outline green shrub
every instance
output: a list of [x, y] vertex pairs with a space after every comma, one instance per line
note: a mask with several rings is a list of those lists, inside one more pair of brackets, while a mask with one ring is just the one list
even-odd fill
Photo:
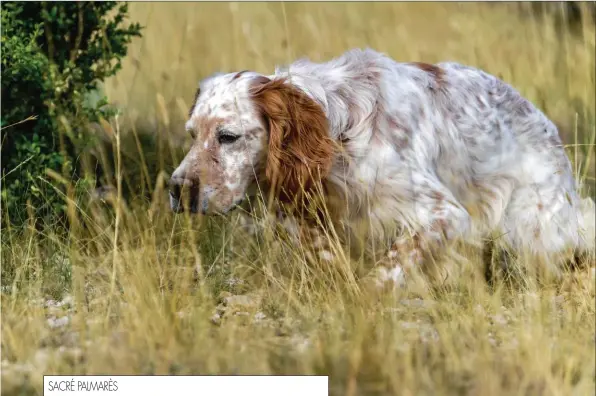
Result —
[[86, 150], [96, 144], [90, 131], [90, 123], [113, 116], [115, 110], [108, 107], [105, 97], [98, 101], [87, 100], [93, 94], [97, 94], [99, 84], [119, 70], [128, 45], [134, 36], [140, 36], [141, 27], [137, 23], [125, 24], [128, 13], [127, 4], [112, 2], [3, 2], [1, 11], [2, 19], [1, 87], [2, 107], [0, 123], [2, 127], [2, 227], [9, 222], [15, 225], [23, 224], [28, 217], [28, 202], [35, 218], [45, 223], [63, 219], [65, 204], [60, 185], [46, 175], [46, 170], [51, 169], [84, 189], [94, 178], [82, 171]]

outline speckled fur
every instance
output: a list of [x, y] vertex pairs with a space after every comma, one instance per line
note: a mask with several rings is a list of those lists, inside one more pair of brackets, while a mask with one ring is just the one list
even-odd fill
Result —
[[[250, 93], [256, 82], [287, 77], [291, 89], [296, 89], [319, 105], [327, 118], [328, 134], [342, 149], [333, 152], [332, 167], [322, 180], [329, 210], [337, 227], [347, 230], [365, 223], [376, 240], [390, 241], [387, 252], [389, 267], [380, 271], [380, 277], [391, 278], [404, 276], [401, 267], [420, 264], [428, 252], [439, 252], [447, 243], [459, 238], [475, 240], [498, 232], [506, 244], [516, 250], [547, 256], [573, 249], [592, 252], [594, 245], [594, 202], [578, 196], [570, 162], [564, 150], [556, 127], [546, 116], [508, 84], [480, 70], [455, 63], [399, 63], [380, 53], [369, 49], [350, 51], [326, 64], [300, 60], [265, 77], [253, 72], [233, 73], [215, 76], [203, 82], [186, 127], [197, 136], [193, 148], [174, 174], [174, 178], [200, 180], [200, 195], [206, 211], [226, 212], [259, 182], [267, 152], [267, 127]], [[219, 147], [215, 141], [215, 124], [220, 124], [244, 136], [234, 147]]]

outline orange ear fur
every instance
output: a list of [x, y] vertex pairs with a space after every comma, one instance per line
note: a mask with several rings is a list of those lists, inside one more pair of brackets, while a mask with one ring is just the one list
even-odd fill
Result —
[[335, 144], [328, 132], [328, 121], [321, 106], [297, 88], [289, 84], [283, 79], [271, 80], [264, 78], [252, 89], [252, 96], [257, 106], [262, 113], [269, 129], [269, 149], [265, 171], [265, 177], [282, 201], [290, 202], [302, 197], [302, 193], [312, 189], [328, 175], [332, 165]]

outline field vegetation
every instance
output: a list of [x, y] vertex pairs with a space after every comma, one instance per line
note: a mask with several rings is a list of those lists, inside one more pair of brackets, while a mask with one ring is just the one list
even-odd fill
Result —
[[75, 196], [72, 180], [56, 171], [43, 176], [62, 196], [69, 227], [37, 224], [33, 209], [25, 227], [5, 225], [2, 231], [1, 331], [2, 395], [41, 394], [42, 374], [329, 374], [330, 395], [592, 395], [596, 386], [595, 303], [594, 256], [586, 257], [580, 266], [545, 279], [534, 275], [536, 263], [519, 258], [512, 272], [487, 285], [481, 249], [461, 244], [445, 258], [439, 279], [417, 279], [392, 295], [374, 296], [362, 291], [357, 274], [370, 263], [343, 255], [331, 264], [311, 263], [303, 246], [294, 246], [278, 231], [271, 229], [256, 237], [244, 232], [237, 217], [215, 218], [172, 214], [168, 205], [166, 181], [191, 142], [182, 127], [199, 80], [215, 72], [251, 69], [271, 74], [275, 65], [289, 63], [302, 55], [321, 62], [354, 47], [371, 47], [402, 61], [438, 62], [452, 60], [479, 67], [511, 83], [558, 124], [584, 195], [595, 196], [596, 80], [596, 29], [588, 3], [573, 18], [555, 6], [542, 15], [533, 7], [519, 3], [181, 3], [130, 3], [130, 19], [143, 25], [142, 36], [132, 40], [121, 70], [101, 86], [111, 103], [120, 109], [119, 115], [97, 121], [93, 129], [100, 142], [91, 148], [101, 163], [98, 184]]

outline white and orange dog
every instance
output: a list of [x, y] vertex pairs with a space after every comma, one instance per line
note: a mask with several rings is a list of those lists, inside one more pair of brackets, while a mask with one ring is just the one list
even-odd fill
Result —
[[[215, 75], [201, 82], [186, 127], [194, 139], [192, 147], [171, 178], [170, 202], [173, 210], [225, 214], [261, 189], [280, 202], [293, 202], [295, 210], [303, 197], [315, 190], [322, 192], [329, 222], [344, 230], [359, 224], [367, 224], [378, 239], [386, 243], [386, 264], [378, 270], [383, 279], [401, 280], [403, 268], [421, 264], [429, 253], [437, 253], [451, 240], [483, 237], [498, 231], [510, 249], [551, 256], [570, 249], [582, 252], [593, 251], [595, 226], [594, 201], [579, 198], [570, 163], [553, 122], [508, 84], [478, 69], [454, 63], [400, 63], [370, 49], [350, 51], [324, 64], [301, 60], [268, 76], [249, 71]], [[191, 200], [184, 203], [180, 196], [181, 187], [187, 185]]]

